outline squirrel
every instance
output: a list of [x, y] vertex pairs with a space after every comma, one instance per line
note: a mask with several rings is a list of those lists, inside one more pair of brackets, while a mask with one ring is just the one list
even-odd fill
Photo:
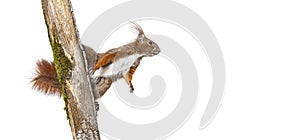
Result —
[[[90, 75], [94, 84], [96, 90], [97, 95], [94, 95], [95, 100], [103, 96], [105, 92], [109, 89], [112, 83], [122, 78], [123, 78], [128, 85], [130, 89], [130, 93], [133, 93], [134, 89], [132, 82], [132, 78], [135, 71], [139, 65], [143, 57], [151, 57], [160, 53], [160, 48], [155, 42], [151, 40], [146, 37], [141, 26], [134, 22], [130, 22], [132, 23], [132, 28], [138, 32], [138, 36], [134, 41], [120, 47], [111, 49], [103, 53], [97, 53], [91, 48], [85, 45], [82, 46], [85, 50], [88, 62], [88, 66], [90, 69]], [[33, 84], [33, 88], [48, 95], [56, 95], [61, 96], [60, 88], [56, 73], [54, 63], [43, 59], [37, 62], [36, 72], [34, 76], [31, 81]]]

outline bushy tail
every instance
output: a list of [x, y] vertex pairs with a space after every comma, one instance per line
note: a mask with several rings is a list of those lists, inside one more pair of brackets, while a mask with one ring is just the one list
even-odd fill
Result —
[[36, 90], [46, 94], [47, 95], [56, 95], [61, 96], [61, 91], [58, 79], [56, 73], [54, 63], [43, 59], [36, 62], [37, 66], [35, 70], [35, 76], [32, 78], [31, 83], [33, 83], [33, 84], [32, 88]]
[[[57, 95], [61, 97], [61, 91], [59, 83], [55, 69], [55, 66], [53, 62], [42, 59], [36, 62], [37, 65], [35, 71], [35, 76], [31, 79], [31, 83], [33, 83], [33, 84], [32, 88], [47, 95]], [[112, 83], [113, 82], [109, 79], [105, 78], [101, 78], [97, 83], [94, 83], [96, 87], [96, 93], [94, 93], [98, 95], [94, 95], [95, 99], [97, 99], [104, 95], [104, 93], [108, 90]], [[102, 57], [104, 55], [101, 53], [96, 53], [92, 48], [85, 45], [83, 45], [83, 48], [84, 46], [87, 57], [88, 63], [88, 67], [94, 67], [98, 59]]]

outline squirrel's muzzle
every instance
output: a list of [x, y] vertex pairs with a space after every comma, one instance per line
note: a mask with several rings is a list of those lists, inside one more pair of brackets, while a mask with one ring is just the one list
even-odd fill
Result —
[[159, 47], [155, 47], [153, 50], [153, 53], [151, 54], [156, 55], [160, 53], [160, 48]]

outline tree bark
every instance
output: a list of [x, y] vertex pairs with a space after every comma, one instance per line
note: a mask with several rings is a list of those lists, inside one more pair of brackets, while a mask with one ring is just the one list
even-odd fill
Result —
[[57, 76], [59, 80], [64, 101], [65, 101], [65, 108], [74, 140], [100, 140], [100, 136], [97, 123], [95, 106], [94, 101], [95, 90], [88, 73], [88, 62], [84, 47], [81, 44], [78, 31], [76, 26], [71, 3], [69, 0], [42, 0], [42, 5], [45, 21], [48, 31], [49, 40], [52, 48]]

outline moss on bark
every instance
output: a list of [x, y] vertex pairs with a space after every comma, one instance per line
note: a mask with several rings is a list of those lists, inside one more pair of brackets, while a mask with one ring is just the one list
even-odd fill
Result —
[[48, 25], [48, 23], [51, 23], [47, 7], [48, 5], [44, 3], [46, 1], [42, 0], [42, 6], [45, 22], [48, 32], [48, 36], [51, 46], [53, 54], [55, 67], [56, 71], [57, 77], [58, 78], [62, 94], [65, 104], [64, 111], [65, 109], [67, 115], [67, 119], [69, 119], [69, 110], [68, 108], [69, 96], [67, 92], [67, 88], [66, 81], [70, 77], [72, 68], [72, 64], [68, 58], [66, 56], [58, 37], [58, 31], [55, 30], [55, 24]]
[[59, 42], [59, 40], [57, 36], [53, 35], [53, 40], [50, 39], [52, 49], [53, 53], [55, 67], [57, 75], [61, 88], [63, 99], [65, 103], [65, 105], [64, 109], [65, 109], [67, 114], [67, 118], [69, 119], [68, 108], [68, 104], [69, 96], [67, 92], [67, 88], [66, 81], [67, 80], [70, 78], [72, 68], [72, 64], [68, 58], [66, 56], [64, 50]]

